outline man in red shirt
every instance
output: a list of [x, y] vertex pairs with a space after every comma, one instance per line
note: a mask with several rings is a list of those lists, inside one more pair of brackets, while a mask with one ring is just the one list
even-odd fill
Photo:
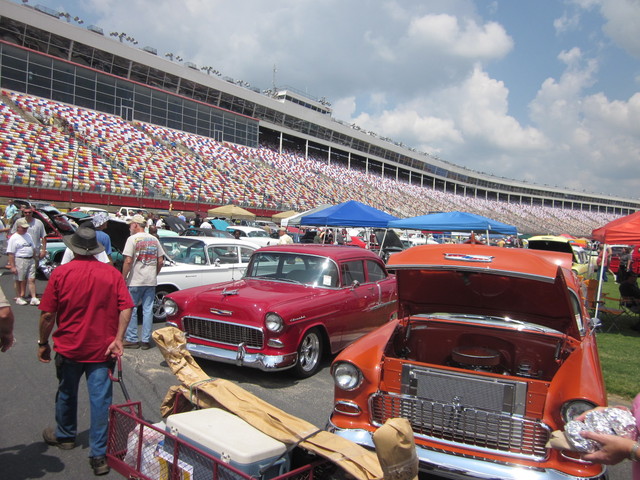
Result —
[[43, 430], [43, 439], [48, 444], [66, 450], [74, 448], [77, 431], [77, 389], [82, 376], [86, 377], [90, 403], [91, 421], [89, 436], [90, 450], [90, 463], [95, 475], [107, 474], [109, 470], [106, 460], [108, 409], [112, 401], [112, 384], [108, 373], [113, 367], [113, 358], [122, 354], [124, 333], [130, 319], [133, 302], [122, 276], [112, 265], [98, 261], [94, 256], [105, 249], [97, 240], [94, 229], [87, 227], [81, 227], [72, 235], [64, 238], [64, 243], [74, 252], [74, 259], [70, 262], [60, 266], [53, 271], [40, 303], [41, 315], [39, 325], [38, 357], [41, 362], [47, 363], [51, 361], [50, 335], [53, 331], [56, 373], [59, 382], [55, 404], [56, 427]]

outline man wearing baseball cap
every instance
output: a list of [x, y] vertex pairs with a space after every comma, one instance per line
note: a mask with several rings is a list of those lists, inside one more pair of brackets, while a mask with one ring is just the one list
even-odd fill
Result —
[[[153, 305], [155, 298], [155, 290], [157, 283], [157, 276], [163, 264], [164, 252], [158, 239], [145, 231], [146, 220], [141, 214], [136, 214], [128, 221], [131, 235], [128, 239], [123, 250], [124, 261], [122, 272], [136, 307], [133, 311], [131, 320], [125, 334], [124, 348], [141, 348], [145, 350], [151, 348], [150, 342], [153, 323]], [[143, 319], [141, 337], [138, 336], [137, 310], [138, 305], [142, 307]]]
[[[38, 305], [39, 301], [36, 295], [35, 272], [37, 255], [37, 249], [33, 239], [28, 232], [29, 224], [25, 218], [19, 218], [15, 223], [16, 231], [9, 239], [7, 247], [8, 263], [9, 270], [15, 275], [15, 283], [17, 296], [15, 300], [17, 305]], [[25, 299], [27, 282], [28, 283], [32, 301], [28, 302]]]

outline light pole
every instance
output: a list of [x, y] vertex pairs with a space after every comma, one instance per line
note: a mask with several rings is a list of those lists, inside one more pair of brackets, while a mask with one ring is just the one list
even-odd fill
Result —
[[[152, 147], [148, 148], [153, 151], [150, 156], [145, 160], [145, 166], [143, 171], [142, 184], [140, 193], [139, 198], [139, 205], [142, 209], [142, 197], [144, 196], [144, 192], [146, 177], [146, 173], [150, 162], [155, 155], [159, 152], [162, 147]], [[175, 174], [172, 182], [175, 183]], [[173, 184], [172, 185], [173, 190]]]
[[[35, 151], [38, 145], [41, 134], [45, 128], [45, 125], [40, 125], [36, 134], [36, 137], [33, 144], [30, 154], [29, 166], [28, 177], [28, 184], [27, 182], [28, 190], [28, 197], [31, 198], [31, 178], [33, 165], [35, 158]], [[35, 184], [37, 181], [37, 177], [34, 182]]]
[[72, 207], [73, 198], [74, 186], [76, 171], [78, 152], [79, 154], [80, 146], [78, 140], [72, 132], [72, 138], [74, 138], [76, 147], [72, 165], [72, 171], [70, 188], [69, 207], [70, 211]]
[[[213, 161], [212, 160], [205, 163], [205, 167], [203, 175], [201, 175], [199, 183], [197, 198], [197, 201], [196, 210], [199, 210], [201, 198], [201, 193], [202, 185], [204, 178], [205, 175], [209, 168], [213, 165]], [[202, 162], [202, 157], [201, 159], [200, 155], [196, 155], [197, 159], [201, 162]]]

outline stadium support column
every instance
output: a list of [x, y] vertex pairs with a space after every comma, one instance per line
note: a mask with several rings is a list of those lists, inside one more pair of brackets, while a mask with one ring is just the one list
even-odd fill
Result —
[[76, 173], [77, 165], [77, 160], [80, 148], [80, 145], [77, 138], [72, 131], [70, 138], [74, 138], [75, 147], [75, 151], [72, 166], [72, 171], [70, 187], [69, 204], [68, 210], [71, 210], [73, 201], [74, 185]]
[[[35, 152], [39, 142], [41, 134], [45, 128], [45, 125], [39, 125], [33, 145], [31, 149], [29, 161], [28, 182], [27, 181], [28, 193], [28, 198], [32, 198], [31, 187], [31, 179], [34, 161], [35, 159]], [[35, 184], [37, 184], [37, 177], [34, 181]]]
[[[200, 206], [201, 200], [201, 196], [202, 184], [205, 176], [208, 170], [212, 165], [214, 161], [207, 161], [209, 162], [205, 162], [204, 169], [204, 171], [200, 178], [199, 183], [197, 197], [196, 207], [196, 211], [198, 211]], [[200, 155], [196, 155], [196, 157], [201, 164], [202, 164], [203, 160], [201, 156]]]
[[[146, 175], [148, 167], [152, 159], [159, 151], [161, 147], [151, 147], [148, 149], [152, 150], [151, 155], [146, 159], [142, 179], [142, 183], [139, 197], [139, 201], [138, 203], [140, 208], [142, 208], [142, 199], [145, 194], [145, 187]], [[172, 187], [173, 191], [173, 185], [175, 182], [175, 171], [174, 173]], [[171, 204], [171, 194], [168, 202]]]

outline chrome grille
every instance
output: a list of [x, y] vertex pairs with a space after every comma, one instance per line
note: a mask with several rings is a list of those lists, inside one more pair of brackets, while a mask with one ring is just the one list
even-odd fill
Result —
[[262, 330], [256, 327], [249, 327], [242, 325], [202, 318], [194, 317], [186, 317], [182, 320], [185, 331], [188, 336], [213, 341], [213, 342], [236, 346], [242, 343], [247, 347], [261, 349], [263, 346], [263, 334]]
[[449, 404], [416, 398], [406, 395], [379, 392], [370, 397], [371, 422], [377, 426], [383, 425], [386, 419], [400, 417], [408, 419], [416, 436], [477, 448], [493, 452], [537, 460], [542, 460], [547, 457], [546, 444], [550, 434], [549, 428], [543, 423], [508, 414], [483, 411], [453, 403]]

